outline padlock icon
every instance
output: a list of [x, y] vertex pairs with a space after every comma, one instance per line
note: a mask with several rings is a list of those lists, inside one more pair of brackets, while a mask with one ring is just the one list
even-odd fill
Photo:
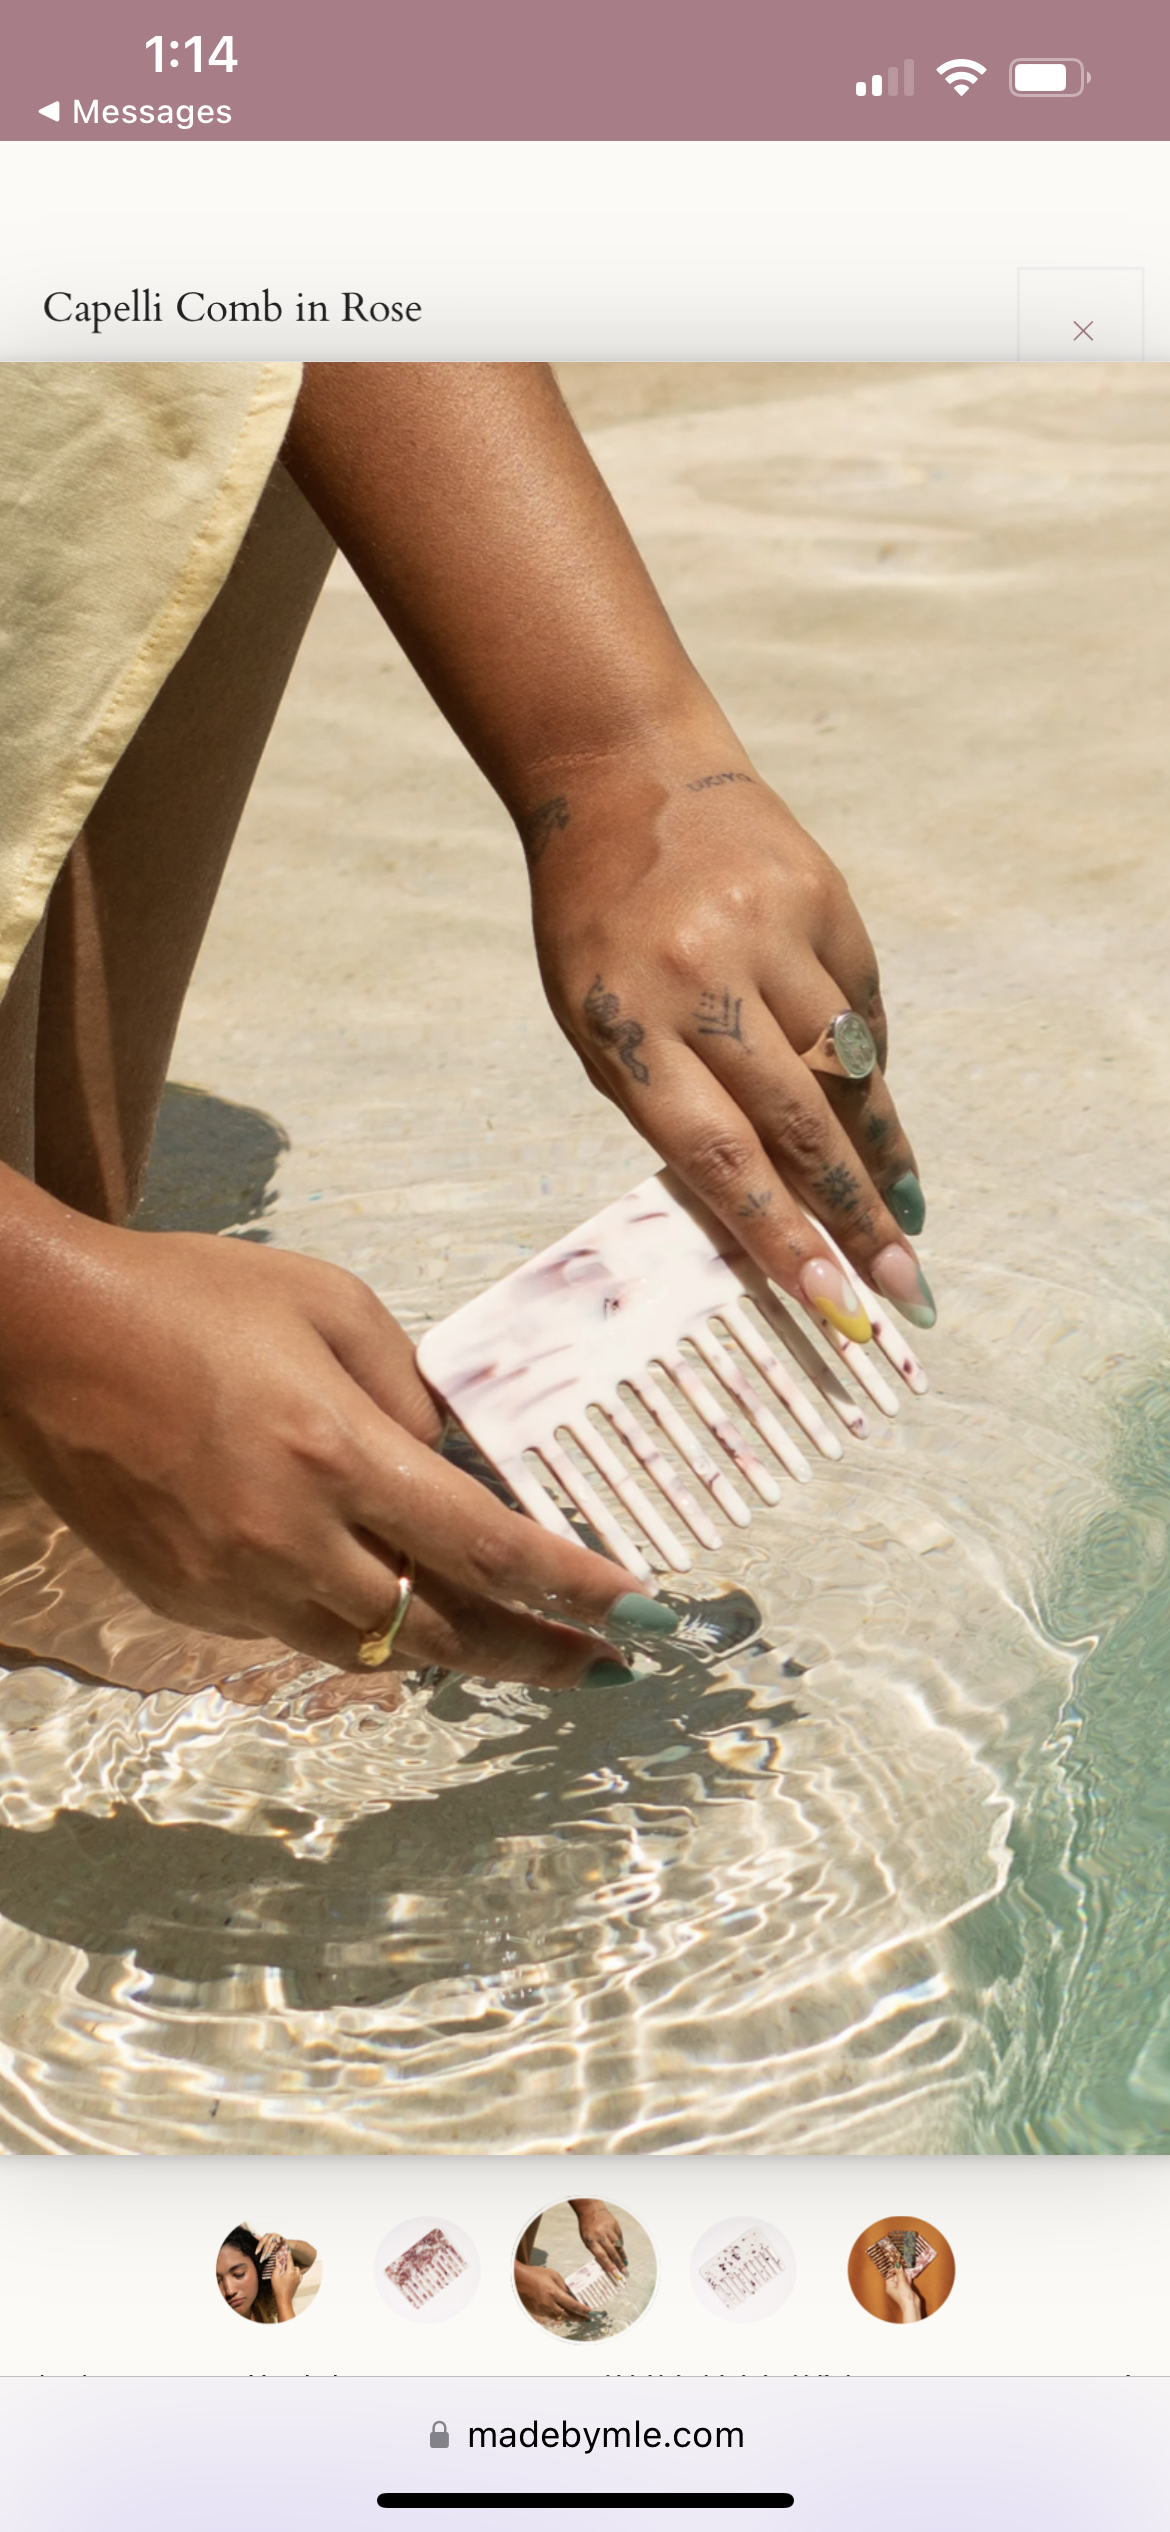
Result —
[[447, 2449], [450, 2444], [449, 2432], [445, 2422], [438, 2420], [433, 2423], [430, 2433], [430, 2445], [432, 2449]]

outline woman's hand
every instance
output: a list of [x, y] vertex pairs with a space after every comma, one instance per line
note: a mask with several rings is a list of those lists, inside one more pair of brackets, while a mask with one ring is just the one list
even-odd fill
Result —
[[549, 2267], [530, 2265], [517, 2261], [514, 2272], [517, 2291], [527, 2310], [539, 2321], [593, 2318], [588, 2307], [574, 2299], [561, 2273]]
[[610, 2278], [620, 2285], [624, 2282], [628, 2264], [624, 2250], [621, 2225], [606, 2203], [593, 2199], [571, 2201], [583, 2244]]
[[[860, 1275], [917, 1327], [934, 1323], [934, 1304], [905, 1235], [922, 1227], [924, 1208], [915, 1160], [884, 1079], [887, 1033], [874, 950], [840, 873], [755, 772], [718, 717], [710, 730], [671, 734], [658, 753], [563, 774], [563, 789], [519, 821], [530, 864], [538, 954], [552, 1010], [593, 1078], [778, 1285], [809, 1303], [843, 1334], [863, 1339], [871, 1331], [861, 1303], [801, 1206], [823, 1222]], [[878, 1047], [878, 1068], [860, 1083], [815, 1073], [800, 1059], [835, 1015], [848, 1007], [865, 1017]]]
[[578, 1629], [604, 1629], [627, 1581], [609, 1560], [549, 1535], [436, 1455], [440, 1414], [415, 1369], [409, 1341], [366, 1287], [343, 1271], [225, 1239], [132, 1234], [76, 1218], [3, 1172], [38, 1229], [13, 1263], [11, 1225], [0, 1219], [6, 1309], [0, 1331], [0, 1443], [46, 1500], [146, 1604], [168, 1616], [224, 1635], [274, 1637], [316, 1659], [352, 1671], [362, 1636], [381, 1628], [396, 1604], [399, 1555], [417, 1560], [417, 1594], [393, 1650], [399, 1667], [434, 1663], [484, 1675], [569, 1689], [588, 1676], [603, 1648]]
[[884, 2278], [887, 2295], [897, 2308], [900, 2321], [904, 2323], [918, 2322], [925, 2317], [925, 2307], [922, 2298], [903, 2268], [899, 2267]]
[[799, 1203], [823, 1221], [856, 1269], [918, 1327], [933, 1323], [934, 1306], [904, 1235], [921, 1227], [924, 1209], [913, 1156], [879, 1070], [860, 1086], [815, 1076], [800, 1059], [843, 1008], [868, 1019], [884, 1066], [885, 1026], [873, 949], [840, 875], [757, 774], [683, 649], [546, 369], [534, 364], [308, 364], [284, 459], [516, 820], [531, 867], [538, 951], [553, 1011], [596, 1081], [769, 1274], [848, 1335], [870, 1333], [855, 1293]]
[[271, 2287], [279, 2321], [283, 2322], [294, 2318], [294, 2298], [301, 2281], [301, 2275], [287, 2245], [283, 2245], [274, 2253], [271, 2280]]
[[262, 2272], [265, 2265], [279, 2253], [287, 2251], [289, 2247], [285, 2238], [277, 2232], [266, 2232], [258, 2239], [256, 2256], [258, 2270]]

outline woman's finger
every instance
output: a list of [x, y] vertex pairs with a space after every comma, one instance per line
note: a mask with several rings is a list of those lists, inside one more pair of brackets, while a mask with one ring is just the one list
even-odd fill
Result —
[[[631, 1592], [628, 1576], [608, 1558], [544, 1530], [536, 1522], [500, 1503], [488, 1489], [390, 1422], [360, 1397], [351, 1422], [357, 1455], [350, 1491], [350, 1521], [392, 1555], [407, 1554], [463, 1597], [519, 1606], [562, 1626], [591, 1629], [620, 1645], [625, 1639], [674, 1632], [679, 1616], [643, 1589]], [[393, 1605], [393, 1586], [384, 1598], [384, 1609]]]
[[[714, 1071], [716, 1061], [731, 1080], [745, 1060], [748, 1039], [702, 1057], [676, 1040], [656, 1041], [652, 1078], [627, 1103], [633, 1120], [704, 1203], [723, 1221], [764, 1273], [849, 1339], [866, 1342], [872, 1331], [861, 1297], [792, 1192], [790, 1177], [813, 1211], [818, 1209], [810, 1184], [837, 1163], [860, 1185], [850, 1148], [807, 1068], [801, 1064], [761, 1004], [754, 1004], [749, 1018], [764, 1059], [753, 1058], [754, 1118], [743, 1071], [735, 1094]], [[871, 1186], [872, 1229], [887, 1236], [861, 1240], [875, 1285], [880, 1271], [902, 1280], [921, 1308], [919, 1270]]]
[[[826, 1084], [826, 1093], [841, 1117], [904, 1234], [917, 1236], [925, 1226], [925, 1199], [916, 1160], [893, 1105], [885, 1079], [889, 1055], [889, 1031], [875, 951], [848, 890], [834, 890], [826, 916], [814, 944], [823, 968], [841, 990], [840, 1008], [852, 1008], [866, 1020], [876, 1043], [879, 1071], [863, 1088], [866, 1095], [854, 1105], [849, 1086]], [[782, 994], [774, 1006], [783, 1026]]]
[[[408, 1613], [394, 1641], [386, 1672], [435, 1667], [457, 1670], [469, 1676], [564, 1691], [583, 1686], [615, 1685], [637, 1675], [633, 1666], [593, 1636], [535, 1618], [488, 1599], [453, 1588], [444, 1578], [424, 1568], [419, 1571]], [[388, 1590], [385, 1566], [370, 1555], [368, 1595], [355, 1620], [318, 1604], [306, 1604], [301, 1628], [302, 1648], [342, 1671], [357, 1671], [362, 1637], [379, 1632], [393, 1613], [393, 1589]], [[377, 1669], [367, 1674], [373, 1682], [382, 1674]]]
[[[897, 1220], [883, 1198], [821, 1077], [804, 1064], [763, 1002], [744, 1003], [741, 1036], [702, 1041], [696, 1050], [754, 1129], [779, 1178], [826, 1229], [860, 1275], [916, 1326], [930, 1326], [935, 1316], [932, 1298]], [[891, 1104], [877, 1074], [869, 1078], [880, 1086], [870, 1093], [869, 1114], [888, 1122], [896, 1162], [903, 1153]]]

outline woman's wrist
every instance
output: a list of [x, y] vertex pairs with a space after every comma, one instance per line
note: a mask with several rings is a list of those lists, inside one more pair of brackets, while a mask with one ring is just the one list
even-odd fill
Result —
[[612, 830], [612, 820], [656, 810], [666, 798], [700, 798], [704, 792], [738, 783], [761, 783], [758, 773], [727, 720], [702, 687], [698, 695], [610, 734], [606, 741], [574, 750], [567, 745], [517, 768], [500, 791], [518, 830], [532, 868], [567, 827], [575, 824], [580, 840]]
[[57, 1351], [88, 1283], [106, 1267], [108, 1247], [128, 1236], [72, 1211], [13, 1170], [0, 1166], [0, 1414], [40, 1352], [52, 1344]]

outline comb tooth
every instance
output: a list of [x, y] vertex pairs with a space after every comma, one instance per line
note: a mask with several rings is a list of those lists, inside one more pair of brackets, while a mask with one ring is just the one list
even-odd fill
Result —
[[844, 1337], [828, 1326], [820, 1326], [819, 1331], [848, 1366], [862, 1389], [885, 1416], [893, 1418], [899, 1414], [899, 1400], [874, 1364], [871, 1349]]
[[[752, 1278], [751, 1293], [771, 1329], [837, 1417], [858, 1440], [864, 1438], [869, 1430], [864, 1412], [806, 1333], [761, 1276], [758, 1281]], [[818, 1321], [818, 1332], [827, 1337], [829, 1330]]]
[[671, 1506], [703, 1546], [717, 1549], [721, 1543], [720, 1533], [684, 1485], [679, 1481], [665, 1456], [637, 1419], [618, 1401], [607, 1410], [618, 1434], [646, 1472], [647, 1478], [657, 1485]]
[[541, 1457], [553, 1475], [620, 1564], [641, 1579], [651, 1579], [651, 1569], [638, 1546], [626, 1536], [588, 1480], [581, 1475], [554, 1437], [550, 1437], [537, 1446]]
[[[895, 1325], [883, 1302], [862, 1282], [829, 1233], [818, 1226], [839, 1260], [846, 1275], [856, 1286], [871, 1323], [876, 1344], [913, 1393], [924, 1394], [929, 1386], [926, 1373]], [[887, 1406], [872, 1387], [869, 1392], [888, 1414], [897, 1413], [897, 1406]]]
[[736, 1488], [694, 1436], [652, 1375], [647, 1372], [631, 1379], [629, 1383], [648, 1412], [698, 1479], [705, 1485], [726, 1515], [740, 1528], [750, 1524], [750, 1512]]
[[522, 1459], [516, 1457], [499, 1462], [500, 1473], [517, 1499], [534, 1519], [546, 1530], [572, 1541], [576, 1538], [571, 1526], [554, 1500]]
[[592, 1461], [613, 1492], [639, 1525], [671, 1569], [680, 1573], [688, 1571], [692, 1560], [688, 1549], [675, 1537], [635, 1478], [627, 1472], [609, 1444], [587, 1418], [567, 1427], [579, 1447]]
[[814, 1405], [806, 1396], [738, 1304], [732, 1303], [720, 1308], [718, 1317], [814, 1446], [824, 1457], [835, 1460], [842, 1456], [842, 1446]]
[[764, 1502], [774, 1506], [781, 1501], [781, 1490], [768, 1470], [712, 1395], [705, 1384], [680, 1355], [660, 1357], [662, 1366], [724, 1449], [740, 1473]]
[[881, 1302], [862, 1285], [862, 1299], [870, 1318], [875, 1340], [884, 1355], [915, 1395], [925, 1394], [929, 1387], [928, 1376], [892, 1321]]
[[687, 1332], [691, 1342], [711, 1370], [740, 1406], [785, 1469], [798, 1481], [807, 1482], [811, 1472], [803, 1455], [782, 1428], [776, 1418], [739, 1370], [727, 1350], [703, 1321], [697, 1321]]

